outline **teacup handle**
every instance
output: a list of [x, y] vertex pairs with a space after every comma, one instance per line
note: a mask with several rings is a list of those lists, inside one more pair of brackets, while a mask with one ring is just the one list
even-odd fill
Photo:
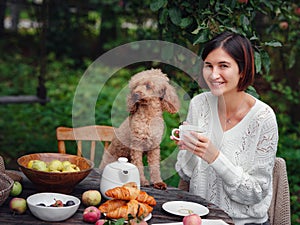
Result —
[[176, 128], [173, 129], [171, 135], [172, 133], [172, 138], [179, 141], [181, 139], [179, 137], [175, 136], [175, 134], [177, 131], [180, 132], [180, 129]]

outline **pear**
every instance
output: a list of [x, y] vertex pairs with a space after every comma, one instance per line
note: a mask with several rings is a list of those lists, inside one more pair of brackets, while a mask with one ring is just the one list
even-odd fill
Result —
[[72, 164], [74, 169], [76, 170], [74, 171], [80, 171], [80, 169], [77, 165], [73, 164]]
[[68, 166], [66, 165], [71, 165], [71, 162], [66, 160], [62, 162], [63, 167]]
[[58, 172], [56, 171], [62, 171], [63, 169], [63, 165], [61, 161], [56, 159], [55, 159], [51, 161], [48, 166], [49, 168], [50, 173], [52, 171]]
[[80, 168], [74, 164], [71, 164], [67, 165], [65, 168], [64, 166], [63, 172], [75, 172], [80, 171]]
[[34, 160], [34, 162], [32, 164], [32, 169], [40, 171], [48, 172], [49, 170], [46, 163], [44, 161], [38, 160]]
[[36, 160], [30, 160], [27, 165], [28, 168], [32, 168], [33, 162]]
[[76, 172], [76, 171], [73, 165], [71, 164], [69, 165], [68, 165], [64, 168], [63, 172]]

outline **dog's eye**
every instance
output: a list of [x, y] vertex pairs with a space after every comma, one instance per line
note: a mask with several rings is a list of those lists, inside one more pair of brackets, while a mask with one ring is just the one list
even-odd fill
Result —
[[146, 85], [146, 89], [149, 89], [147, 90], [151, 89], [151, 86], [148, 82]]

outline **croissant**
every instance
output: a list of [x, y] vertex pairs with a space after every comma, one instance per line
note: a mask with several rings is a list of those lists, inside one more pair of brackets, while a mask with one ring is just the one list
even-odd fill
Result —
[[145, 203], [138, 202], [138, 203], [140, 206], [138, 215], [139, 217], [142, 216], [146, 217], [147, 216], [153, 211], [153, 207], [152, 207], [147, 204], [143, 204]]
[[101, 213], [107, 213], [107, 212], [115, 210], [115, 209], [125, 205], [127, 204], [127, 201], [118, 199], [110, 199], [112, 200], [108, 200], [104, 203], [99, 206], [99, 211], [100, 209]]
[[126, 200], [130, 200], [134, 199], [142, 203], [148, 204], [149, 205], [154, 206], [156, 205], [156, 201], [153, 196], [149, 195], [144, 191], [137, 189], [137, 186], [135, 182], [130, 182], [125, 184], [121, 187], [117, 187], [112, 189], [107, 190], [105, 194], [109, 197], [117, 199]]
[[123, 187], [117, 187], [107, 190], [105, 193], [106, 196], [116, 199], [127, 200], [131, 200], [136, 199], [140, 192], [140, 190], [136, 188], [125, 186], [121, 186]]
[[156, 205], [156, 201], [153, 196], [149, 195], [144, 191], [142, 191], [140, 190], [139, 194], [136, 199], [139, 202], [144, 203], [149, 205], [154, 206]]
[[123, 218], [126, 220], [128, 220], [128, 214], [130, 214], [134, 217], [139, 217], [143, 216], [145, 217], [149, 215], [152, 211], [154, 209], [150, 206], [146, 204], [140, 203], [138, 201], [134, 200], [130, 200], [125, 206], [122, 206], [106, 213], [106, 217], [113, 219], [116, 219]]
[[125, 184], [124, 183], [123, 187], [127, 187], [138, 188], [136, 182], [129, 182]]

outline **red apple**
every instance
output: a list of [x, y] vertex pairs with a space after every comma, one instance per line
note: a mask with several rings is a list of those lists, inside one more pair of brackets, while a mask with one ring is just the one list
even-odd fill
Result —
[[101, 220], [97, 220], [95, 224], [96, 225], [102, 225], [107, 221], [104, 219], [99, 219]]
[[287, 29], [289, 25], [288, 22], [284, 21], [280, 22], [279, 25], [280, 29], [285, 30]]
[[294, 13], [298, 16], [300, 16], [300, 7], [296, 7], [298, 8], [295, 8]]
[[20, 214], [26, 213], [25, 212], [27, 208], [27, 204], [25, 199], [16, 197], [14, 198], [12, 198], [9, 204], [10, 209], [15, 213]]
[[64, 206], [62, 201], [60, 200], [53, 199], [55, 200], [55, 203], [51, 204], [52, 207], [63, 207]]
[[101, 213], [99, 209], [96, 207], [94, 206], [90, 206], [86, 208], [83, 213], [83, 221], [90, 223], [94, 223], [98, 220], [100, 219]]
[[239, 3], [246, 4], [248, 3], [248, 0], [238, 0]]
[[132, 220], [130, 221], [130, 225], [148, 225], [148, 223], [146, 221], [137, 219]]
[[202, 220], [200, 216], [196, 214], [191, 214], [189, 215], [184, 217], [183, 220], [183, 225], [200, 225], [202, 224]]

